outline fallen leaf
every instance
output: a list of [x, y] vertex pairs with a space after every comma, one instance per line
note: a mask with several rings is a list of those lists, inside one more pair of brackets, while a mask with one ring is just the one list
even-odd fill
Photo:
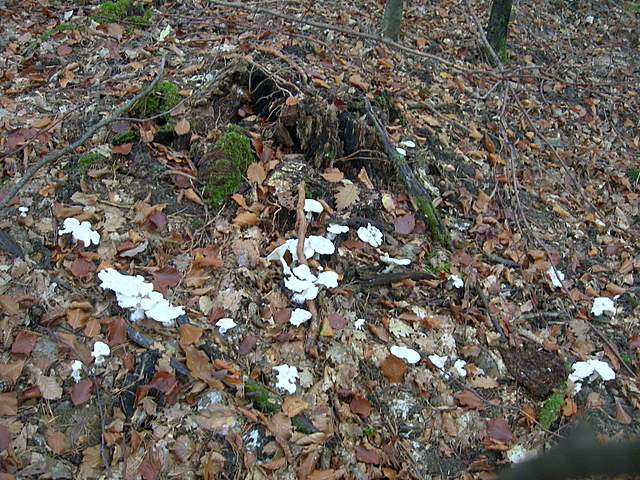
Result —
[[16, 392], [8, 392], [4, 393], [0, 393], [0, 416], [16, 416], [18, 412], [18, 405], [17, 396]]
[[183, 135], [187, 134], [190, 130], [190, 125], [188, 120], [184, 118], [183, 118], [177, 122], [175, 126], [174, 130], [177, 135]]
[[0, 453], [4, 452], [6, 450], [10, 447], [11, 441], [11, 434], [9, 430], [4, 426], [0, 424]]
[[86, 324], [83, 333], [87, 338], [95, 338], [100, 334], [101, 330], [101, 325], [98, 319], [93, 318]]
[[112, 347], [123, 344], [127, 343], [126, 319], [119, 317], [115, 317], [111, 319], [108, 325], [107, 336], [109, 344]]
[[24, 360], [18, 360], [18, 361], [0, 364], [0, 379], [7, 381], [11, 383], [15, 383], [20, 376], [22, 372], [25, 362]]
[[461, 406], [474, 409], [478, 409], [485, 408], [482, 399], [476, 394], [470, 390], [466, 389], [462, 391], [455, 393], [454, 397], [458, 402]]
[[381, 366], [381, 369], [384, 376], [390, 383], [399, 383], [407, 369], [407, 364], [401, 359], [393, 355], [389, 355], [383, 362]]
[[340, 170], [336, 168], [326, 168], [324, 172], [320, 174], [327, 182], [334, 183], [340, 182], [344, 178], [344, 174]]
[[366, 399], [359, 396], [355, 396], [351, 401], [349, 406], [351, 411], [356, 414], [363, 418], [365, 418], [369, 416], [372, 410], [371, 403]]
[[47, 432], [47, 436], [46, 438], [47, 444], [55, 454], [60, 454], [65, 451], [69, 448], [69, 444], [66, 439], [64, 433], [50, 430], [52, 431]]
[[203, 329], [194, 325], [189, 324], [179, 325], [180, 342], [179, 340], [180, 345], [184, 348], [189, 345], [197, 343], [201, 337], [203, 333]]
[[499, 419], [492, 419], [488, 420], [487, 425], [487, 433], [490, 439], [495, 441], [509, 444], [508, 443], [512, 442], [513, 438], [512, 432], [509, 424], [506, 420], [498, 418]]
[[110, 23], [106, 25], [107, 34], [110, 36], [118, 40], [122, 38], [124, 31], [123, 27], [118, 24], [114, 23]]
[[180, 281], [181, 276], [177, 269], [173, 267], [168, 267], [166, 266], [161, 269], [154, 272], [152, 272], [152, 282], [154, 286], [154, 290], [161, 292], [162, 294], [166, 296], [168, 288], [172, 288], [177, 286]]
[[368, 449], [362, 445], [358, 445], [356, 448], [356, 459], [361, 462], [368, 464], [372, 464], [376, 465], [380, 463], [380, 457], [377, 451]]
[[291, 418], [295, 416], [299, 415], [309, 408], [309, 404], [302, 397], [292, 396], [287, 396], [284, 400], [282, 406], [282, 410], [287, 416]]
[[133, 143], [125, 143], [120, 145], [111, 147], [111, 151], [113, 154], [122, 155], [127, 155], [131, 152], [133, 145]]
[[373, 190], [374, 186], [370, 179], [366, 170], [363, 166], [359, 173], [357, 178], [363, 183], [368, 190]]
[[92, 276], [96, 269], [95, 263], [85, 260], [82, 256], [75, 259], [70, 268], [71, 273], [77, 278], [83, 278], [87, 277]]
[[335, 197], [336, 203], [336, 208], [339, 210], [343, 210], [347, 208], [353, 204], [359, 197], [359, 189], [355, 184], [349, 183], [338, 187]]
[[252, 183], [256, 183], [260, 186], [266, 178], [266, 174], [263, 165], [257, 162], [253, 162], [248, 166], [247, 171], [247, 179]]
[[406, 235], [410, 234], [414, 230], [416, 222], [414, 214], [408, 214], [400, 217], [396, 218], [394, 222], [394, 226], [395, 232], [399, 234]]
[[625, 425], [629, 425], [633, 423], [633, 419], [631, 417], [627, 412], [622, 404], [620, 399], [616, 398], [615, 400], [616, 412], [616, 421], [621, 424]]
[[63, 392], [62, 388], [59, 384], [57, 378], [43, 375], [39, 374], [36, 379], [36, 383], [39, 388], [43, 398], [50, 400], [56, 400], [61, 398]]
[[194, 267], [203, 267], [218, 268], [224, 265], [220, 256], [220, 248], [214, 245], [208, 246], [209, 247], [195, 249], [192, 251]]
[[0, 295], [0, 309], [8, 315], [19, 315], [19, 304], [15, 299], [10, 296], [6, 295]]
[[206, 354], [200, 350], [196, 349], [193, 347], [189, 347], [186, 351], [186, 364], [194, 377], [204, 381], [212, 388], [223, 388], [222, 382], [212, 376], [213, 370], [212, 366]]
[[161, 469], [161, 460], [157, 452], [152, 447], [151, 449], [144, 458], [140, 466], [138, 471], [144, 480], [156, 480], [160, 477]]
[[74, 384], [71, 388], [70, 396], [73, 403], [76, 406], [80, 405], [86, 402], [91, 398], [91, 394], [93, 386], [93, 381], [89, 378], [85, 378]]
[[11, 354], [22, 354], [29, 355], [33, 349], [38, 339], [38, 336], [32, 333], [23, 330], [19, 332], [14, 341], [11, 348]]
[[250, 352], [254, 349], [257, 343], [257, 337], [253, 335], [248, 335], [243, 338], [239, 345], [238, 350], [241, 355], [245, 355]]
[[259, 224], [259, 218], [254, 212], [245, 211], [240, 213], [234, 218], [232, 223], [235, 225], [244, 226], [251, 226]]
[[346, 327], [347, 321], [344, 317], [335, 313], [329, 315], [328, 319], [330, 326], [331, 324], [332, 329], [339, 330], [340, 330]]
[[369, 86], [362, 78], [359, 74], [354, 74], [349, 77], [349, 83], [353, 86], [362, 90], [365, 91], [367, 90]]

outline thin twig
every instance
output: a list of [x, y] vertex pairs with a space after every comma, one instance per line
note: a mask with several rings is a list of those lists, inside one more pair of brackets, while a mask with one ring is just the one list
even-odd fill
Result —
[[115, 121], [136, 102], [151, 92], [161, 78], [164, 72], [165, 62], [165, 56], [163, 56], [159, 68], [158, 73], [152, 82], [145, 88], [122, 106], [115, 110], [112, 115], [93, 125], [88, 129], [76, 140], [64, 148], [50, 153], [34, 164], [30, 168], [26, 170], [20, 180], [7, 190], [6, 194], [0, 201], [0, 215], [6, 214], [7, 210], [6, 208], [14, 197], [35, 175], [41, 168], [56, 161], [63, 156], [73, 151], [84, 143], [93, 136], [95, 132]]

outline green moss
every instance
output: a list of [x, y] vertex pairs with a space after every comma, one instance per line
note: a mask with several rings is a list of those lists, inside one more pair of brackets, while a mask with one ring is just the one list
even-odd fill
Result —
[[150, 24], [152, 14], [151, 10], [146, 10], [140, 6], [135, 4], [132, 0], [118, 0], [114, 1], [107, 1], [100, 4], [99, 11], [93, 18], [100, 23], [112, 23], [121, 22], [133, 25], [142, 28], [147, 28]]
[[280, 402], [263, 384], [258, 382], [251, 378], [249, 378], [245, 383], [244, 387], [245, 395], [245, 399], [251, 402], [254, 408], [264, 413], [274, 413], [280, 411], [281, 406]]
[[137, 131], [133, 130], [129, 130], [118, 134], [113, 138], [111, 143], [114, 145], [121, 145], [127, 143], [135, 142], [139, 140], [139, 135]]
[[558, 419], [564, 399], [564, 394], [559, 392], [553, 392], [545, 401], [542, 406], [538, 415], [538, 420], [543, 428], [548, 430], [554, 422]]
[[428, 229], [435, 240], [440, 244], [446, 248], [451, 248], [451, 240], [448, 233], [444, 227], [442, 229], [439, 227], [440, 223], [438, 220], [435, 209], [431, 203], [423, 198], [415, 197], [416, 204], [426, 220]]
[[424, 267], [425, 271], [433, 274], [437, 276], [439, 273], [443, 272], [450, 273], [451, 265], [449, 261], [444, 261], [439, 264], [435, 267], [427, 263]]
[[373, 427], [369, 426], [365, 427], [362, 430], [363, 435], [368, 438], [373, 436], [374, 435], [376, 431]]
[[194, 217], [191, 222], [191, 225], [192, 229], [197, 230], [203, 227], [205, 222], [204, 221], [202, 218], [198, 217]]
[[[144, 118], [154, 116], [170, 110], [176, 106], [180, 102], [181, 98], [179, 89], [176, 84], [165, 80], [159, 82], [151, 93], [138, 101], [130, 110], [131, 115], [136, 118]], [[162, 118], [167, 121], [167, 117], [165, 114]]]
[[220, 206], [228, 196], [234, 193], [243, 180], [245, 171], [254, 158], [249, 139], [238, 126], [232, 125], [227, 130], [217, 141], [214, 148], [218, 155], [217, 159], [211, 162], [209, 176], [205, 189], [205, 199], [214, 206]]
[[627, 169], [626, 175], [629, 180], [632, 184], [640, 184], [640, 169], [636, 168], [632, 168], [628, 170]]
[[310, 434], [314, 433], [318, 431], [307, 417], [303, 415], [297, 415], [292, 417], [291, 421], [294, 428], [299, 432], [306, 434]]
[[381, 110], [387, 113], [388, 117], [391, 122], [398, 120], [402, 123], [406, 122], [400, 108], [396, 104], [393, 99], [392, 95], [388, 91], [384, 91], [378, 95], [374, 97], [374, 104]]
[[80, 157], [76, 163], [71, 165], [71, 169], [72, 173], [82, 176], [96, 163], [101, 160], [105, 158], [105, 157], [96, 152], [90, 152]]

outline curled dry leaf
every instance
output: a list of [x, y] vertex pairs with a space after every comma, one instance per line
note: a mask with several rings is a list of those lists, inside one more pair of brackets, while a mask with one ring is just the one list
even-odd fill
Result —
[[77, 383], [72, 386], [70, 394], [71, 399], [74, 405], [77, 406], [87, 402], [91, 398], [91, 394], [93, 387], [93, 383], [90, 378], [86, 378], [81, 380]]
[[187, 134], [190, 130], [190, 125], [187, 119], [183, 118], [176, 123], [175, 128], [175, 133], [179, 135], [183, 135]]
[[25, 363], [24, 359], [12, 362], [6, 363], [0, 363], [0, 379], [1, 379], [10, 383], [15, 383], [20, 376], [22, 372]]
[[403, 376], [407, 369], [407, 364], [401, 359], [393, 355], [389, 355], [383, 362], [381, 366], [381, 369], [384, 376], [390, 383], [396, 383], [400, 382]]
[[359, 444], [356, 448], [356, 457], [358, 461], [368, 464], [372, 464], [376, 465], [381, 462], [380, 456], [376, 450], [371, 450]]
[[11, 354], [24, 354], [29, 355], [33, 349], [38, 339], [38, 336], [32, 333], [25, 331], [20, 331], [14, 340], [11, 349]]
[[337, 190], [335, 197], [336, 203], [336, 207], [338, 210], [342, 210], [346, 209], [352, 205], [358, 200], [360, 192], [357, 186], [351, 183], [349, 183], [340, 186]]
[[356, 396], [351, 400], [350, 404], [350, 408], [352, 412], [358, 415], [363, 418], [365, 418], [369, 416], [372, 410], [371, 403], [366, 399], [360, 396]]
[[36, 383], [39, 388], [43, 398], [49, 400], [56, 400], [61, 398], [63, 392], [62, 387], [58, 384], [59, 380], [55, 377], [47, 376], [39, 374], [36, 379]]

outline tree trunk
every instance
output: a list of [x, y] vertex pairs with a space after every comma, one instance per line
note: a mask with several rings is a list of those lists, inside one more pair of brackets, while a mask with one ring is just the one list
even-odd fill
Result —
[[384, 37], [397, 42], [399, 39], [403, 9], [403, 0], [387, 0], [385, 7], [383, 23], [383, 35]]
[[491, 10], [489, 22], [487, 28], [487, 40], [501, 61], [505, 62], [507, 58], [507, 35], [512, 6], [512, 0], [493, 0]]

